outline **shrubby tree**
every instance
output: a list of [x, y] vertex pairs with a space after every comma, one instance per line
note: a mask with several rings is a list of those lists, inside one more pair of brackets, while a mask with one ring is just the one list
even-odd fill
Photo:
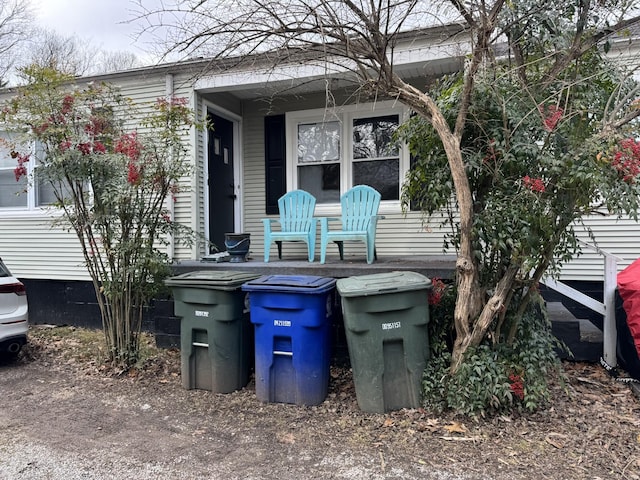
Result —
[[[153, 12], [140, 4], [140, 14], [155, 28], [173, 28], [171, 52], [205, 53], [216, 58], [235, 57], [238, 62], [252, 53], [279, 48], [278, 61], [301, 52], [322, 59], [332, 72], [340, 70], [357, 83], [360, 93], [376, 98], [390, 97], [408, 106], [417, 116], [402, 132], [418, 160], [404, 191], [405, 201], [413, 200], [430, 214], [452, 202], [455, 212], [452, 236], [447, 241], [457, 249], [455, 300], [451, 317], [455, 333], [447, 371], [453, 383], [464, 365], [474, 364], [478, 349], [489, 346], [497, 356], [515, 348], [520, 336], [531, 330], [529, 319], [534, 289], [542, 275], [579, 252], [572, 226], [583, 216], [601, 208], [609, 213], [636, 215], [638, 204], [638, 151], [634, 119], [638, 116], [637, 87], [626, 72], [602, 59], [614, 39], [623, 39], [640, 20], [632, 15], [638, 4], [633, 0], [592, 1], [464, 0], [429, 2], [421, 0], [388, 0], [369, 2], [348, 0], [195, 2], [177, 0]], [[469, 44], [465, 65], [459, 75], [442, 80], [425, 92], [404, 81], [394, 70], [394, 50], [400, 37], [422, 28], [456, 21]], [[513, 375], [524, 375], [520, 365], [512, 365]], [[526, 397], [528, 378], [524, 378], [522, 390]]]
[[24, 44], [29, 40], [31, 32], [31, 25], [33, 21], [33, 11], [29, 0], [0, 0], [0, 82], [3, 86], [8, 82], [11, 73], [19, 56], [19, 52]]
[[[169, 272], [170, 260], [162, 248], [170, 234], [175, 235], [183, 230], [171, 219], [169, 205], [179, 190], [179, 180], [190, 173], [184, 137], [194, 125], [193, 113], [183, 98], [161, 98], [145, 112], [134, 112], [131, 102], [112, 86], [94, 83], [74, 87], [73, 78], [48, 67], [32, 66], [22, 71], [27, 81], [2, 108], [2, 121], [14, 136], [13, 155], [17, 160], [16, 179], [27, 174], [26, 162], [32, 161], [33, 152], [23, 145], [36, 144], [37, 166], [32, 182], [43, 182], [51, 188], [57, 201], [51, 206], [61, 214], [59, 222], [77, 235], [95, 290], [102, 317], [108, 357], [115, 368], [127, 369], [138, 360], [140, 335], [145, 307], [162, 287], [162, 281]], [[125, 128], [125, 122], [133, 118], [144, 118], [137, 128]]]
[[140, 61], [134, 53], [123, 51], [106, 51], [97, 47], [75, 35], [68, 36], [46, 28], [34, 29], [25, 52], [22, 67], [32, 65], [54, 69], [69, 75], [78, 76], [95, 75], [133, 68], [141, 65]]
[[26, 49], [25, 62], [22, 66], [33, 65], [53, 69], [68, 75], [79, 76], [88, 74], [98, 50], [75, 36], [67, 36], [50, 29], [39, 28], [34, 30], [33, 35], [30, 40], [28, 49]]

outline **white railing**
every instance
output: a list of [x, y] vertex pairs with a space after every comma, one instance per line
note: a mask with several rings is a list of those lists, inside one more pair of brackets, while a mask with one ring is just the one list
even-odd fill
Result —
[[617, 263], [624, 260], [588, 243], [580, 242], [585, 246], [595, 251], [604, 257], [604, 271], [603, 302], [600, 302], [565, 284], [550, 278], [542, 279], [541, 283], [554, 290], [589, 308], [599, 314], [603, 315], [603, 359], [607, 365], [613, 368], [617, 367], [617, 356], [616, 352], [617, 336], [617, 331], [615, 315], [615, 293], [617, 286]]

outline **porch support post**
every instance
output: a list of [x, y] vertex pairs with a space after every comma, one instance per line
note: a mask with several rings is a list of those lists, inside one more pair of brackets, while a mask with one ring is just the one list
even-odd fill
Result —
[[[174, 93], [174, 78], [173, 74], [169, 73], [165, 75], [165, 98], [170, 104]], [[173, 233], [167, 233], [167, 254], [170, 260], [173, 261], [175, 254], [175, 239]], [[169, 217], [172, 222], [175, 220], [175, 208], [173, 199], [169, 195], [165, 203], [167, 207]]]
[[603, 327], [603, 359], [610, 367], [615, 368], [617, 364], [616, 346], [617, 342], [617, 329], [615, 315], [615, 293], [617, 285], [617, 257], [612, 255], [604, 254], [604, 272], [603, 301], [605, 309]]

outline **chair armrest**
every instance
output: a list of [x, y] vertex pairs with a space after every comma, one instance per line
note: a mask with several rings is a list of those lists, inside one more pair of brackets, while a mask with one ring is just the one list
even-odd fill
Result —
[[271, 232], [271, 228], [274, 223], [280, 223], [279, 219], [271, 218], [263, 218], [262, 220], [264, 227], [265, 232]]
[[314, 217], [321, 225], [326, 224], [324, 225], [328, 225], [328, 222], [331, 221], [339, 221], [342, 219], [339, 217]]
[[338, 217], [315, 217], [318, 222], [320, 223], [321, 231], [322, 232], [327, 232], [329, 229], [329, 221], [338, 221], [342, 219]]

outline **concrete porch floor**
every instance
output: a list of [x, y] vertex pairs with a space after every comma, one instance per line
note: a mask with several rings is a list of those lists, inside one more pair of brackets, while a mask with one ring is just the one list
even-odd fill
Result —
[[198, 261], [181, 261], [173, 265], [173, 270], [176, 275], [197, 270], [232, 270], [252, 272], [262, 275], [309, 275], [336, 278], [342, 278], [394, 271], [413, 271], [424, 275], [429, 278], [453, 278], [456, 259], [454, 255], [413, 256], [399, 257], [380, 257], [371, 264], [367, 264], [364, 256], [345, 257], [345, 261], [341, 261], [337, 255], [327, 258], [326, 264], [320, 264], [317, 258], [314, 262], [308, 262], [306, 258], [296, 258], [283, 256], [283, 259], [278, 259], [277, 254], [272, 256], [269, 262], [265, 263], [262, 258], [249, 257], [246, 262], [233, 263], [228, 261], [218, 262], [206, 260]]

